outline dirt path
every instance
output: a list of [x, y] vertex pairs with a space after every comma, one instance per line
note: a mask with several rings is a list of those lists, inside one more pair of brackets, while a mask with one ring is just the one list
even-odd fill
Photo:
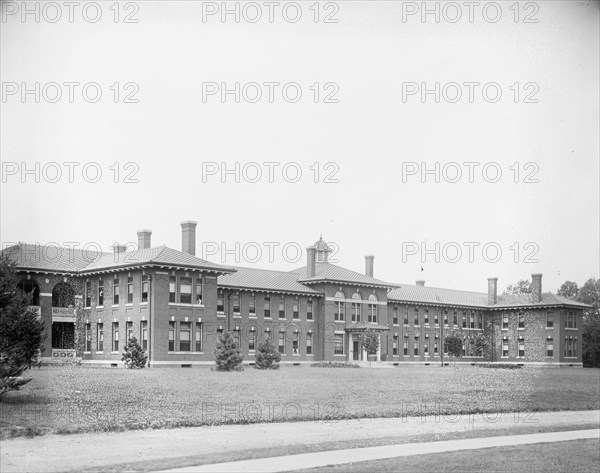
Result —
[[318, 445], [326, 442], [395, 437], [412, 437], [424, 434], [440, 434], [440, 440], [448, 433], [490, 430], [515, 429], [516, 434], [520, 428], [531, 427], [571, 430], [579, 428], [597, 428], [600, 423], [600, 410], [590, 411], [572, 411], [523, 414], [494, 414], [453, 417], [438, 416], [348, 420], [329, 422], [305, 422], [223, 426], [160, 430], [68, 435], [54, 435], [29, 439], [14, 439], [0, 442], [0, 468], [3, 473], [14, 472], [47, 472], [77, 470], [127, 463], [174, 458], [230, 451], [299, 445]]

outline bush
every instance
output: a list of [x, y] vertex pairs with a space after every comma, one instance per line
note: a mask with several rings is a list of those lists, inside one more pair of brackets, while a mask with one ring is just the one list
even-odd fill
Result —
[[484, 364], [478, 364], [477, 366], [482, 368], [503, 369], [519, 369], [523, 367], [516, 364], [500, 363], [496, 364], [490, 363], [486, 363]]
[[216, 367], [216, 371], [242, 371], [243, 369], [242, 363], [244, 358], [241, 353], [238, 345], [230, 332], [224, 331], [217, 339], [214, 351]]
[[258, 344], [257, 350], [255, 358], [255, 363], [254, 367], [257, 369], [270, 369], [275, 370], [279, 369], [279, 363], [281, 359], [281, 354], [276, 350], [274, 345], [269, 338], [267, 338]]
[[360, 366], [356, 364], [344, 362], [319, 361], [321, 362], [316, 362], [311, 364], [310, 366], [312, 367], [321, 368], [360, 368]]
[[140, 345], [135, 337], [131, 337], [128, 341], [125, 347], [125, 352], [123, 353], [122, 360], [127, 368], [132, 369], [141, 369], [145, 368], [147, 361], [147, 356], [145, 352]]

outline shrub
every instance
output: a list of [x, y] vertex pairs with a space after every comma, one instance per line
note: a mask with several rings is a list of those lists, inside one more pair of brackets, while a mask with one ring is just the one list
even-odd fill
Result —
[[363, 332], [362, 337], [362, 344], [368, 355], [375, 355], [379, 347], [379, 335], [375, 330], [368, 328]]
[[275, 370], [279, 369], [279, 363], [281, 359], [281, 354], [276, 350], [274, 345], [269, 338], [267, 338], [258, 344], [255, 359], [255, 363], [254, 367], [257, 369], [270, 369]]
[[243, 369], [242, 363], [244, 358], [241, 353], [238, 345], [230, 332], [224, 331], [217, 339], [214, 351], [216, 367], [216, 371], [242, 371]]
[[456, 330], [449, 333], [444, 339], [444, 351], [448, 353], [455, 359], [461, 356], [462, 353], [463, 339], [461, 332]]
[[321, 368], [360, 368], [360, 366], [356, 364], [344, 362], [319, 361], [321, 362], [316, 362], [311, 364], [310, 366], [312, 367]]
[[147, 357], [146, 353], [142, 348], [135, 337], [131, 337], [128, 341], [125, 347], [125, 352], [123, 353], [122, 360], [127, 368], [132, 369], [143, 369], [146, 365], [147, 361]]
[[483, 364], [478, 364], [477, 366], [482, 368], [501, 369], [519, 369], [523, 367], [521, 366], [516, 364], [502, 363], [495, 364], [493, 363], [487, 363]]

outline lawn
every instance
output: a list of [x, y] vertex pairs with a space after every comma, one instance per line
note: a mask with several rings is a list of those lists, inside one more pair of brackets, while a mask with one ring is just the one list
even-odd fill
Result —
[[406, 415], [499, 412], [507, 413], [537, 411], [599, 409], [600, 370], [594, 369], [561, 369], [527, 368], [512, 370], [473, 367], [405, 366], [391, 369], [287, 368], [266, 372], [248, 368], [244, 372], [223, 373], [202, 369], [163, 369], [141, 370], [107, 369], [71, 366], [35, 370], [25, 373], [34, 379], [20, 391], [4, 395], [0, 404], [0, 438], [49, 433], [67, 433], [260, 422], [376, 417], [396, 417]]

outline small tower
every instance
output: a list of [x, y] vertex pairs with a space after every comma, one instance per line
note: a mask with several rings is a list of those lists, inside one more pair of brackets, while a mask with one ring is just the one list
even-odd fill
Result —
[[316, 251], [316, 262], [328, 262], [328, 254], [333, 251], [322, 238], [322, 234], [319, 239], [313, 246]]

